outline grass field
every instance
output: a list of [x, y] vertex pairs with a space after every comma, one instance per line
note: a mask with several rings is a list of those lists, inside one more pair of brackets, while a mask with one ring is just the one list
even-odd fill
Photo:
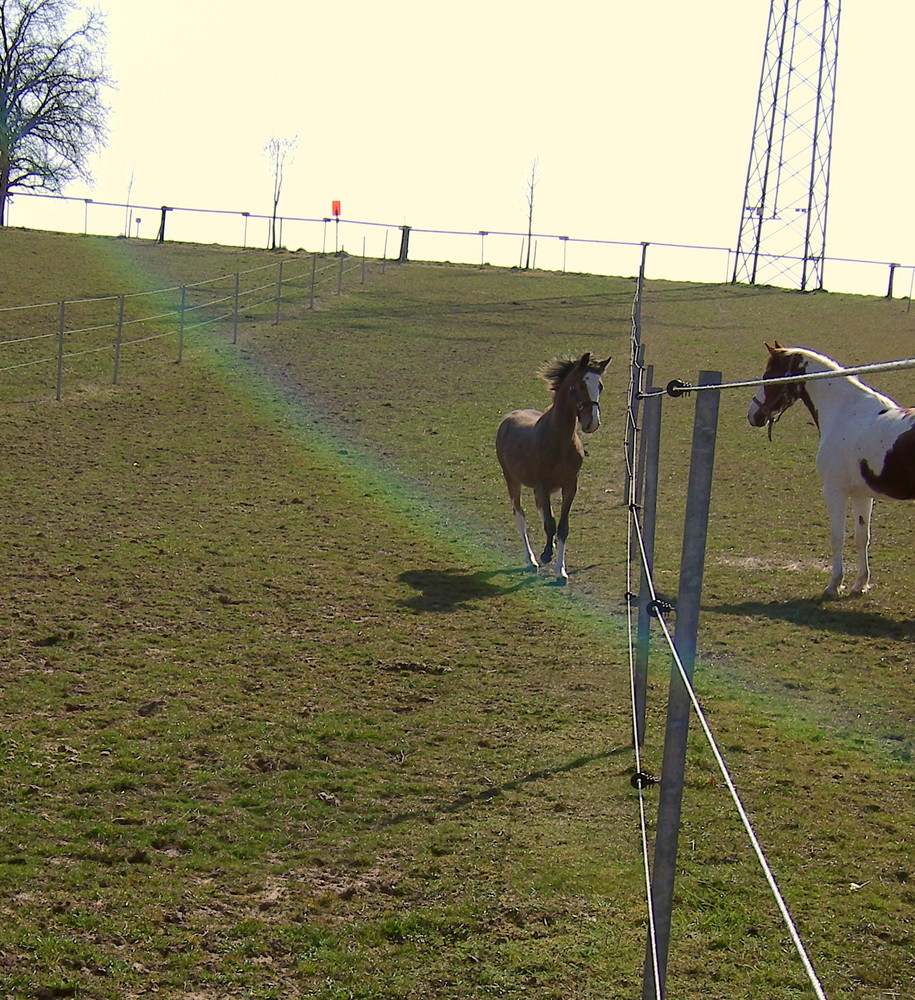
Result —
[[[599, 998], [639, 996], [646, 929], [623, 613], [626, 555], [621, 451], [633, 280], [416, 264], [389, 268], [312, 311], [290, 307], [277, 327], [266, 316], [246, 315], [233, 346], [224, 323], [198, 332], [177, 365], [172, 337], [124, 357], [117, 387], [100, 361], [69, 366], [58, 403], [53, 380], [0, 372], [6, 455], [3, 527], [0, 869], [0, 996], [113, 998]], [[912, 510], [905, 504], [878, 506], [873, 550], [874, 590], [865, 597], [820, 603], [829, 541], [813, 465], [815, 431], [799, 409], [776, 426], [772, 444], [747, 426], [748, 393], [723, 396], [696, 687], [829, 998], [876, 1000], [915, 994], [913, 857]], [[669, 977], [670, 996], [788, 1000], [812, 995], [705, 745], [691, 734]], [[732, 380], [760, 374], [766, 338], [806, 345], [855, 364], [909, 356], [915, 320], [904, 301], [649, 281], [642, 313], [647, 355], [659, 384], [712, 367]], [[568, 589], [525, 574], [491, 440], [500, 416], [511, 407], [549, 402], [533, 372], [549, 356], [585, 350], [615, 357], [605, 377], [604, 427], [593, 437], [572, 519]], [[267, 253], [9, 231], [0, 231], [0, 307], [153, 289], [255, 266]], [[663, 591], [675, 594], [693, 401], [666, 400], [656, 576]], [[659, 647], [653, 657], [645, 765], [659, 769], [669, 662]], [[905, 373], [873, 381], [901, 401], [915, 400]]]

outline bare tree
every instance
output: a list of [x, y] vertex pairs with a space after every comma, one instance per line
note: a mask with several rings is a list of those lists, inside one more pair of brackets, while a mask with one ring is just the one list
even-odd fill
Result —
[[282, 190], [284, 170], [287, 158], [292, 152], [297, 142], [297, 137], [281, 139], [276, 137], [270, 139], [264, 148], [264, 152], [270, 161], [273, 179], [273, 207], [270, 236], [270, 249], [277, 250], [277, 213]]
[[539, 159], [535, 158], [532, 163], [530, 177], [527, 186], [528, 220], [527, 243], [525, 269], [529, 269], [531, 265], [531, 256], [534, 202], [534, 194], [537, 181], [537, 170]]
[[15, 189], [39, 189], [59, 191], [75, 177], [92, 180], [87, 167], [89, 157], [105, 143], [107, 110], [100, 99], [104, 88], [111, 85], [104, 62], [105, 27], [101, 14], [85, 10], [78, 20], [74, 0], [0, 0], [0, 226], [5, 222], [7, 200]]

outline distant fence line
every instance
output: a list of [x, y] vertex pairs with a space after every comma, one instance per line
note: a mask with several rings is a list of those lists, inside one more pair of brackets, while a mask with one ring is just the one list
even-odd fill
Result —
[[299, 304], [313, 310], [320, 289], [330, 287], [335, 294], [342, 294], [346, 277], [358, 273], [358, 283], [366, 282], [366, 259], [339, 254], [328, 256], [315, 253], [286, 259], [200, 281], [140, 292], [98, 296], [0, 308], [0, 338], [13, 327], [18, 333], [0, 340], [0, 373], [50, 366], [54, 371], [55, 399], [61, 399], [64, 375], [79, 358], [96, 358], [91, 378], [97, 379], [107, 368], [113, 385], [118, 383], [123, 351], [169, 337], [176, 337], [176, 363], [183, 359], [186, 332], [221, 322], [231, 323], [231, 343], [238, 344], [239, 318], [255, 314], [279, 324], [283, 305]]
[[[686, 270], [697, 272], [690, 280], [731, 282], [736, 251], [728, 247], [668, 242], [589, 239], [556, 234], [515, 232], [502, 230], [450, 230], [332, 217], [314, 218], [284, 215], [277, 217], [278, 243], [283, 244], [284, 234], [307, 233], [314, 244], [320, 231], [321, 253], [342, 250], [341, 233], [357, 236], [375, 231], [383, 233], [383, 246], [374, 250], [373, 257], [403, 261], [410, 259], [410, 239], [421, 238], [420, 259], [457, 261], [485, 266], [488, 252], [496, 251], [501, 266], [523, 266], [529, 258], [537, 267], [538, 248], [545, 269], [567, 271], [570, 246], [579, 260], [586, 257], [590, 266], [574, 266], [572, 270], [611, 274], [635, 273], [638, 268], [637, 254], [649, 246], [662, 255], [664, 269], [676, 271], [670, 260], [670, 252], [690, 258]], [[22, 198], [42, 199], [82, 206], [81, 228], [84, 234], [138, 236], [143, 213], [150, 213], [157, 226], [156, 241], [173, 240], [171, 218], [202, 216], [221, 222], [220, 239], [214, 240], [198, 236], [182, 235], [176, 239], [186, 242], [216, 242], [244, 247], [263, 244], [251, 241], [250, 223], [264, 224], [266, 247], [272, 216], [247, 211], [170, 206], [153, 206], [20, 191], [12, 201]], [[827, 257], [824, 262], [860, 276], [857, 283], [874, 288], [867, 293], [911, 298], [915, 287], [915, 264], [844, 257]], [[771, 266], [775, 285], [786, 263], [802, 260], [790, 254], [759, 256]], [[908, 288], [897, 291], [899, 271], [908, 272]], [[100, 226], [97, 220], [102, 211], [109, 216]], [[527, 252], [528, 238], [532, 241], [530, 259]], [[79, 229], [71, 219], [72, 232]]]

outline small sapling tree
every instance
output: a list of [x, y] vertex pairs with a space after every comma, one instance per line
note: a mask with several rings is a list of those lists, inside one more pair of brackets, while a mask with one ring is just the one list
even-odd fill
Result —
[[273, 250], [277, 249], [277, 221], [278, 207], [282, 191], [285, 164], [287, 159], [293, 151], [297, 141], [297, 137], [289, 138], [274, 138], [270, 139], [264, 148], [264, 152], [270, 163], [273, 182], [273, 206], [271, 222], [269, 248]]
[[528, 217], [527, 240], [525, 269], [530, 269], [531, 263], [532, 238], [535, 188], [536, 188], [537, 178], [538, 158], [535, 158], [532, 163], [530, 177], [528, 181], [526, 194], [528, 209]]

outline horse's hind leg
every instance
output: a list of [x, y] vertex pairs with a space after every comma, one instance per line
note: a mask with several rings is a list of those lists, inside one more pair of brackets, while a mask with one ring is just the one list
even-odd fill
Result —
[[537, 506], [542, 516], [544, 532], [546, 537], [545, 546], [541, 555], [541, 564], [547, 564], [552, 561], [554, 552], [554, 539], [556, 535], [556, 522], [553, 515], [549, 491], [541, 487], [535, 487], [534, 493]]
[[873, 499], [866, 497], [853, 497], [852, 502], [857, 560], [857, 575], [851, 590], [851, 594], [861, 594], [866, 592], [870, 589], [869, 574], [868, 549], [870, 540], [870, 525], [873, 506]]
[[536, 570], [539, 565], [532, 548], [527, 531], [526, 518], [521, 503], [521, 486], [519, 482], [511, 478], [506, 474], [506, 482], [512, 505], [514, 521], [522, 540], [526, 564], [530, 568]]

